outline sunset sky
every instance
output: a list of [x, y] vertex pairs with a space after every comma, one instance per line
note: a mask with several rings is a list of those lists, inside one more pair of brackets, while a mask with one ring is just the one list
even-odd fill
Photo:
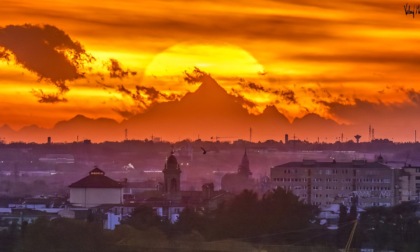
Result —
[[[196, 67], [208, 73], [228, 92], [245, 100], [244, 106], [253, 114], [261, 113], [267, 105], [273, 105], [290, 120], [311, 113], [345, 124], [385, 124], [391, 120], [402, 121], [412, 133], [419, 124], [420, 100], [420, 16], [405, 15], [404, 5], [408, 3], [413, 10], [420, 2], [365, 0], [341, 1], [290, 0], [284, 1], [162, 1], [128, 1], [106, 0], [101, 1], [61, 0], [51, 1], [3, 0], [0, 18], [0, 124], [8, 124], [14, 129], [33, 124], [48, 128], [61, 120], [67, 120], [79, 114], [94, 118], [105, 117], [119, 121], [144, 111], [155, 103], [179, 99], [186, 93], [196, 90], [199, 84], [189, 84], [184, 81], [185, 71], [192, 71]], [[399, 140], [411, 139], [411, 133]]]

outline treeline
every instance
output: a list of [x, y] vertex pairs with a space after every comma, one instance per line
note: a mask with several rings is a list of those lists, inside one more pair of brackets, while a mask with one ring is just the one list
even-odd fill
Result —
[[169, 250], [184, 251], [255, 251], [257, 246], [276, 246], [277, 251], [293, 251], [293, 245], [300, 245], [305, 246], [317, 244], [316, 239], [319, 235], [315, 230], [321, 229], [314, 221], [318, 211], [316, 207], [304, 204], [292, 193], [280, 189], [276, 189], [259, 198], [255, 192], [245, 191], [228, 202], [223, 203], [214, 211], [208, 212], [197, 209], [186, 208], [180, 215], [178, 221], [173, 224], [160, 218], [151, 208], [144, 206], [135, 209], [130, 218], [127, 219], [113, 231], [103, 229], [102, 224], [93, 220], [86, 222], [71, 219], [59, 218], [50, 221], [42, 218], [26, 226], [18, 235], [12, 249], [8, 246], [5, 251], [17, 251], [21, 252], [38, 251], [87, 251], [113, 251], [165, 251]]
[[[255, 192], [245, 191], [231, 200], [222, 204], [214, 211], [187, 208], [181, 213], [177, 222], [173, 224], [157, 216], [154, 210], [145, 206], [137, 208], [130, 217], [112, 231], [104, 230], [101, 223], [92, 218], [87, 222], [70, 219], [58, 218], [50, 221], [42, 218], [26, 226], [21, 231], [15, 228], [11, 231], [0, 233], [0, 251], [29, 252], [35, 251], [58, 252], [83, 251], [87, 252], [96, 251], [106, 252], [131, 251], [292, 251], [336, 251], [347, 243], [357, 215], [354, 208], [349, 212], [342, 206], [338, 230], [330, 230], [316, 222], [318, 208], [305, 204], [290, 192], [280, 189], [276, 189], [259, 198]], [[368, 248], [383, 250], [408, 251], [420, 251], [420, 228], [419, 219], [416, 215], [417, 205], [408, 203], [392, 207], [376, 207], [368, 209], [360, 215], [351, 246], [353, 249]]]
[[245, 190], [239, 195], [230, 201], [219, 206], [217, 210], [213, 212], [201, 213], [187, 209], [180, 214], [179, 219], [174, 226], [174, 232], [186, 233], [196, 230], [208, 240], [213, 240], [228, 239], [232, 238], [254, 243], [264, 243], [287, 244], [298, 242], [303, 239], [300, 236], [306, 237], [303, 231], [319, 227], [313, 223], [318, 212], [318, 208], [314, 206], [305, 204], [299, 200], [297, 196], [288, 191], [281, 189], [277, 189], [266, 193], [260, 200], [255, 192]]

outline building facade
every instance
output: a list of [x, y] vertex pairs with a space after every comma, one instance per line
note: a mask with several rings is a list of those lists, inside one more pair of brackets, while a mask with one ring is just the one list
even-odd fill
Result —
[[398, 195], [395, 189], [396, 176], [394, 170], [380, 162], [368, 162], [365, 160], [354, 160], [350, 162], [319, 162], [315, 160], [304, 160], [301, 162], [290, 162], [271, 168], [270, 175], [273, 187], [280, 187], [286, 190], [290, 190], [302, 200], [309, 204], [325, 207], [335, 203], [342, 203], [348, 206], [351, 206], [351, 200], [357, 200], [357, 205], [362, 208], [374, 206], [390, 206], [398, 203]]
[[409, 165], [401, 168], [399, 178], [399, 183], [397, 187], [398, 189], [399, 197], [401, 202], [415, 201], [419, 201], [420, 199], [420, 167], [418, 166], [413, 166]]

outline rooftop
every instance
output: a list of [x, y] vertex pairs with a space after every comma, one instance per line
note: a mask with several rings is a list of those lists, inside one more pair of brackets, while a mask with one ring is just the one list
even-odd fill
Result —
[[71, 184], [69, 187], [72, 188], [122, 188], [123, 186], [121, 183], [114, 180], [106, 176], [105, 177], [105, 172], [104, 172], [97, 167], [94, 167], [96, 168], [89, 172], [89, 175], [76, 182]]

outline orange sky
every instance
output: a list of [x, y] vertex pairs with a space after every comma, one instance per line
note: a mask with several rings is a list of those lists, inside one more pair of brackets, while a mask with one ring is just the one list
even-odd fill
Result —
[[[34, 124], [51, 128], [56, 122], [81, 114], [94, 118], [105, 117], [122, 120], [124, 115], [142, 112], [155, 102], [177, 99], [187, 92], [195, 90], [198, 86], [185, 83], [182, 72], [197, 67], [209, 73], [229, 92], [247, 99], [250, 113], [261, 113], [267, 105], [274, 105], [291, 121], [308, 113], [316, 113], [326, 118], [349, 124], [371, 119], [368, 108], [373, 113], [382, 107], [408, 121], [419, 110], [420, 98], [420, 69], [420, 16], [405, 16], [403, 1], [360, 0], [323, 2], [314, 0], [278, 1], [121, 1], [114, 0], [96, 1], [65, 0], [51, 1], [4, 0], [0, 17], [0, 96], [0, 124], [8, 124], [16, 129], [26, 125]], [[126, 95], [123, 90], [134, 91], [136, 85], [155, 88], [160, 93], [152, 100], [143, 88], [140, 93], [142, 103]], [[50, 25], [65, 33], [51, 40], [43, 25]], [[110, 74], [111, 59], [115, 59], [117, 63], [114, 79]], [[81, 59], [64, 61], [63, 54], [69, 59], [76, 54]], [[44, 29], [43, 34], [31, 33], [36, 27]], [[386, 121], [387, 113], [383, 113], [375, 120]], [[25, 24], [29, 25], [25, 31], [18, 30]], [[412, 8], [420, 2], [408, 2]], [[69, 35], [70, 41], [66, 40], [65, 34]], [[87, 61], [91, 55], [95, 60]], [[10, 55], [7, 60], [3, 53]], [[35, 44], [36, 38], [41, 44]]]

